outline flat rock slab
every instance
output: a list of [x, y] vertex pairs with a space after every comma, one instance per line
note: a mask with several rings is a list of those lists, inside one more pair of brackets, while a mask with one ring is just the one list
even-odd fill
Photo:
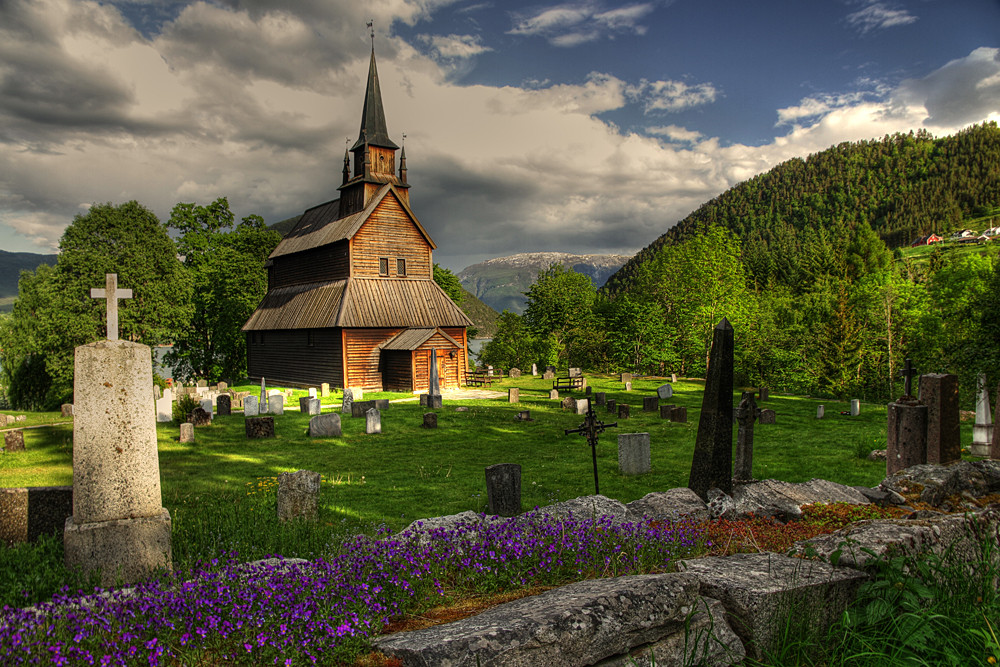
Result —
[[736, 515], [740, 516], [752, 514], [756, 516], [771, 517], [781, 521], [793, 520], [801, 516], [801, 506], [806, 504], [843, 502], [853, 504], [871, 504], [870, 500], [863, 494], [851, 487], [819, 479], [814, 479], [803, 483], [789, 483], [776, 480], [769, 480], [735, 485], [733, 494]]
[[995, 493], [1000, 492], [1000, 461], [988, 460], [979, 461], [961, 461], [950, 465], [924, 464], [909, 467], [896, 473], [882, 482], [879, 487], [904, 495], [916, 491], [920, 492], [920, 500], [938, 507], [948, 496], [959, 495], [965, 492], [976, 498]]
[[729, 625], [742, 640], [749, 656], [759, 659], [774, 652], [789, 626], [794, 632], [802, 632], [804, 637], [822, 637], [828, 628], [855, 599], [858, 587], [868, 578], [866, 574], [852, 569], [835, 567], [826, 562], [796, 558], [770, 553], [736, 554], [726, 557], [710, 557], [678, 561], [678, 571], [698, 576], [701, 595], [720, 600], [726, 608]]
[[618, 500], [608, 498], [602, 495], [584, 496], [539, 508], [537, 513], [546, 514], [558, 518], [565, 518], [571, 514], [578, 519], [585, 519], [598, 518], [605, 515], [609, 515], [617, 521], [629, 520], [627, 507]]
[[662, 492], [652, 492], [640, 499], [631, 502], [626, 505], [629, 518], [636, 521], [646, 517], [654, 521], [676, 521], [687, 518], [699, 521], [710, 519], [707, 504], [699, 498], [695, 492], [686, 487], [681, 487]]
[[405, 666], [448, 667], [576, 667], [593, 664], [610, 657], [626, 654], [634, 648], [655, 642], [683, 627], [684, 619], [695, 609], [698, 599], [698, 578], [690, 575], [669, 573], [582, 581], [496, 607], [473, 617], [425, 629], [386, 636], [373, 642], [377, 649], [390, 656], [400, 659]]

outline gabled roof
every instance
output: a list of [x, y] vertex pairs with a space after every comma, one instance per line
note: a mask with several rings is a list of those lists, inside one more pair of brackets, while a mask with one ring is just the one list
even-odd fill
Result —
[[473, 326], [472, 322], [435, 282], [429, 279], [349, 278], [349, 279], [277, 288], [269, 291], [243, 328], [244, 331], [341, 327], [356, 328], [411, 328], [466, 327]]
[[269, 259], [315, 248], [342, 240], [352, 238], [373, 213], [379, 204], [391, 193], [426, 240], [433, 250], [436, 246], [393, 184], [384, 184], [363, 210], [339, 219], [339, 199], [308, 209], [296, 225], [282, 240], [271, 254]]
[[379, 345], [379, 348], [386, 350], [394, 350], [411, 351], [417, 349], [436, 334], [439, 334], [454, 346], [458, 348], [463, 347], [456, 340], [438, 328], [410, 328], [401, 332], [392, 338]]

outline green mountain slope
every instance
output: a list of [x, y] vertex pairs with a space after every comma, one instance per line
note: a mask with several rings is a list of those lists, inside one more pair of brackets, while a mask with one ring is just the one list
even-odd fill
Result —
[[632, 258], [608, 282], [604, 289], [613, 294], [627, 287], [641, 264], [651, 258], [659, 247], [697, 235], [708, 225], [717, 225], [732, 231], [743, 243], [743, 260], [753, 282], [762, 288], [779, 282], [795, 289], [813, 283], [824, 261], [841, 260], [852, 251], [847, 243], [871, 230], [890, 247], [905, 246], [918, 237], [932, 232], [943, 234], [961, 226], [964, 220], [984, 217], [1000, 204], [1000, 129], [994, 122], [971, 127], [955, 135], [936, 139], [924, 132], [900, 134], [877, 140], [841, 144], [803, 159], [793, 159], [736, 186], [703, 205]]
[[0, 249], [0, 298], [9, 297], [16, 297], [18, 293], [18, 280], [22, 270], [28, 270], [33, 271], [41, 264], [55, 265], [57, 254], [41, 254], [22, 252], [7, 252]]

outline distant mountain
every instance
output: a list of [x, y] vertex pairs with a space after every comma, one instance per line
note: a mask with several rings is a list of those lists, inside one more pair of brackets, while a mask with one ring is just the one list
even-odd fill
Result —
[[57, 254], [41, 254], [22, 252], [9, 252], [0, 250], [0, 298], [16, 297], [18, 293], [18, 280], [22, 270], [34, 271], [39, 265], [46, 264], [54, 266], [57, 258]]
[[302, 217], [301, 214], [269, 225], [270, 228], [280, 232], [284, 236], [288, 234], [292, 230]]
[[537, 280], [539, 274], [553, 264], [559, 263], [566, 268], [590, 277], [596, 287], [601, 288], [609, 277], [621, 268], [631, 257], [627, 255], [582, 255], [554, 252], [537, 252], [492, 259], [465, 268], [457, 274], [463, 286], [487, 305], [500, 312], [506, 309], [519, 314], [523, 312], [526, 304], [523, 293]]

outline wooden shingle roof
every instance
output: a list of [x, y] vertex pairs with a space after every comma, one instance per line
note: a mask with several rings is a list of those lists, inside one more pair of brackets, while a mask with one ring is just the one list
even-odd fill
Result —
[[474, 326], [471, 321], [433, 280], [426, 279], [348, 278], [350, 279], [277, 288], [270, 291], [244, 326], [243, 331], [339, 327], [360, 328], [425, 328]]
[[340, 199], [325, 203], [307, 210], [297, 224], [282, 240], [270, 255], [270, 259], [315, 248], [342, 240], [352, 238], [373, 213], [379, 205], [391, 192], [433, 250], [436, 246], [410, 209], [393, 184], [384, 184], [363, 210], [338, 219]]
[[446, 333], [436, 328], [411, 328], [403, 331], [387, 341], [384, 342], [378, 347], [384, 350], [396, 350], [411, 351], [417, 349], [437, 333], [457, 348], [462, 348], [461, 344]]

